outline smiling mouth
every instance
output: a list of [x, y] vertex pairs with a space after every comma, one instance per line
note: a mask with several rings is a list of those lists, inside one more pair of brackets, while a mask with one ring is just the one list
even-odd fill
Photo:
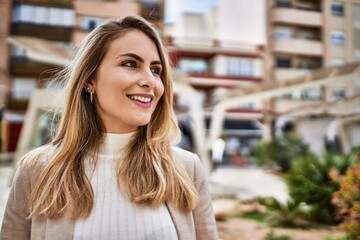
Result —
[[151, 97], [146, 97], [134, 95], [127, 95], [129, 99], [140, 102], [145, 103], [149, 103], [153, 100], [152, 99]]

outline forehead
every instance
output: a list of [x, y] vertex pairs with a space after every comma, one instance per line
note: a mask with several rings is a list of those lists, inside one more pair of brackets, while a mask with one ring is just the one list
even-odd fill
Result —
[[148, 57], [155, 58], [151, 60], [159, 60], [159, 54], [157, 46], [153, 40], [149, 36], [142, 32], [138, 30], [130, 30], [124, 34], [117, 37], [109, 44], [108, 54], [114, 57], [118, 56], [119, 54], [126, 53], [135, 53], [141, 56], [145, 55]]

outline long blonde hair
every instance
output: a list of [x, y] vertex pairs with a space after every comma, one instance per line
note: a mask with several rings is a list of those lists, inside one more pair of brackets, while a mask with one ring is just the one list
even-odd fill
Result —
[[[167, 53], [159, 33], [156, 28], [141, 17], [129, 16], [119, 19], [109, 20], [91, 32], [85, 39], [76, 51], [71, 62], [61, 75], [67, 82], [67, 98], [57, 134], [50, 145], [37, 152], [37, 158], [41, 158], [45, 151], [54, 150], [53, 156], [40, 175], [30, 195], [29, 201], [30, 217], [42, 214], [50, 218], [56, 218], [65, 214], [74, 219], [89, 216], [94, 204], [94, 194], [89, 180], [86, 175], [84, 161], [85, 155], [92, 152], [95, 157], [104, 140], [105, 126], [91, 103], [85, 87], [95, 76], [102, 60], [112, 41], [135, 29], [139, 30], [147, 35], [156, 44], [163, 67], [162, 79], [164, 87], [164, 92], [148, 124], [140, 127], [127, 145], [122, 155], [122, 161], [117, 161], [116, 168], [119, 189], [134, 203], [146, 203], [155, 208], [166, 201], [171, 201], [179, 210], [188, 211], [195, 207], [198, 195], [193, 183], [180, 163], [172, 156], [170, 139], [171, 132], [178, 131], [177, 123], [172, 111], [172, 90], [170, 66]], [[29, 154], [22, 163], [26, 163], [27, 158], [34, 158], [34, 154]]]

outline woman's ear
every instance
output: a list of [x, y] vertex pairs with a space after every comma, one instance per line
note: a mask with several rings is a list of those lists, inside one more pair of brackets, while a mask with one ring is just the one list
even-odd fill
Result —
[[94, 88], [96, 88], [95, 79], [92, 80], [87, 83], [85, 88], [86, 88], [88, 92], [90, 92], [94, 93], [96, 89]]

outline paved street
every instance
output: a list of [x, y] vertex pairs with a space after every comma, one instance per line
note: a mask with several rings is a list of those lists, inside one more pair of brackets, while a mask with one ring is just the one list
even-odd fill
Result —
[[253, 167], [240, 168], [238, 167], [227, 167], [218, 169], [210, 175], [209, 180], [210, 189], [214, 198], [213, 205], [215, 212], [229, 211], [233, 208], [235, 203], [234, 199], [249, 200], [259, 197], [273, 197], [282, 202], [286, 202], [288, 198], [288, 192], [286, 184], [277, 176], [267, 173], [259, 168]]
[[[223, 167], [225, 168], [220, 168], [213, 172], [209, 177], [209, 181], [211, 192], [215, 199], [213, 202], [215, 212], [230, 210], [235, 202], [231, 200], [227, 200], [228, 197], [245, 200], [260, 196], [272, 196], [281, 201], [285, 201], [288, 197], [286, 185], [281, 181], [279, 177], [273, 175], [265, 172], [264, 171], [254, 167], [239, 168]], [[9, 192], [9, 177], [12, 172], [12, 169], [9, 164], [0, 163], [0, 223], [2, 222], [3, 214]]]

